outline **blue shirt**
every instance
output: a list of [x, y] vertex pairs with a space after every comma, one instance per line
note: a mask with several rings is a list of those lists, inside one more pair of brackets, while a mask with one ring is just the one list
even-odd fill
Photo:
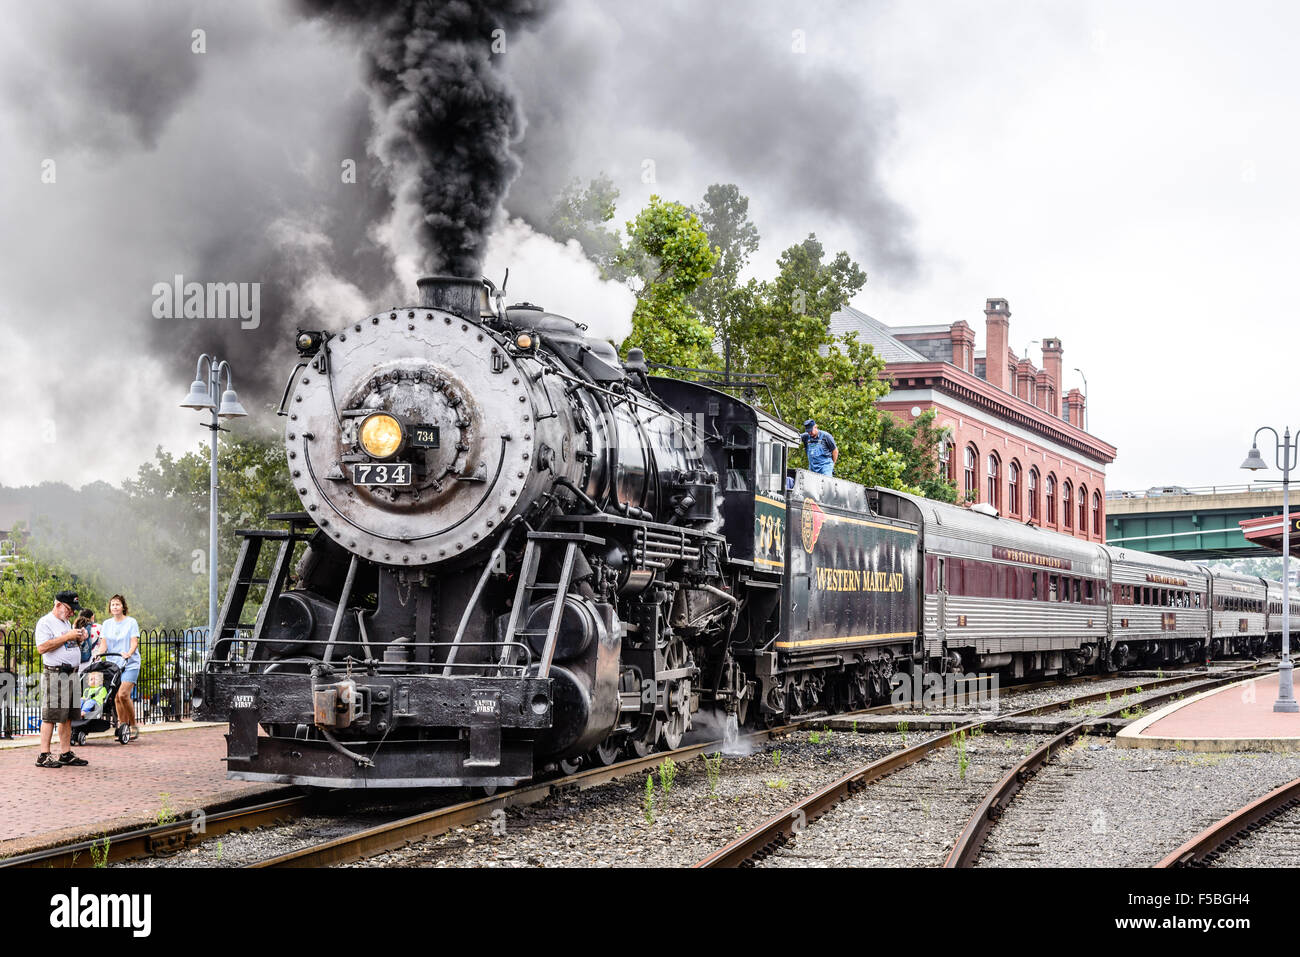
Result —
[[816, 437], [805, 431], [801, 436], [807, 455], [810, 468], [815, 471], [829, 470], [833, 463], [832, 453], [837, 447], [834, 438], [828, 431], [819, 429]]
[[[140, 631], [137, 621], [132, 617], [126, 616], [120, 623], [111, 617], [100, 624], [100, 631], [105, 643], [107, 653], [125, 656], [130, 648], [132, 638], [139, 638]], [[129, 664], [137, 664], [141, 661], [138, 646], [135, 652], [130, 658], [114, 660], [123, 664], [123, 668]]]

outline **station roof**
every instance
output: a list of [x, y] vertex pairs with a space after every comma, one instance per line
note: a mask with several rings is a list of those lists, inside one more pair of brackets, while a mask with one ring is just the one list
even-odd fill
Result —
[[[1282, 553], [1283, 524], [1281, 514], [1239, 521], [1245, 539], [1249, 542], [1263, 547], [1278, 554]], [[1290, 524], [1290, 554], [1294, 557], [1300, 557], [1300, 511], [1292, 511], [1288, 517]]]

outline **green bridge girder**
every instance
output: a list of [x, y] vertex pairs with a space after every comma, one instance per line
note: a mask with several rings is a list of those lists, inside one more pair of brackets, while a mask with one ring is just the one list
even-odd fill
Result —
[[1282, 495], [1279, 489], [1266, 491], [1169, 495], [1152, 498], [1109, 499], [1106, 503], [1106, 542], [1115, 547], [1150, 552], [1184, 560], [1248, 557], [1266, 557], [1270, 552], [1245, 540], [1239, 525], [1240, 520], [1282, 514]]

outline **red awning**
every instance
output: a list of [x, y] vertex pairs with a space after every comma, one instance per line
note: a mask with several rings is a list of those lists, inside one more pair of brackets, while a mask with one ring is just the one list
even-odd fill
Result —
[[[1246, 540], [1278, 554], [1282, 553], [1282, 544], [1283, 524], [1281, 515], [1242, 520], [1239, 524]], [[1289, 540], [1291, 556], [1300, 557], [1300, 512], [1291, 512], [1289, 516], [1290, 525]]]

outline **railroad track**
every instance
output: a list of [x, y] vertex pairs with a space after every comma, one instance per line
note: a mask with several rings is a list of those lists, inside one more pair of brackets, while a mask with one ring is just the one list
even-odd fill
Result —
[[[682, 762], [723, 748], [722, 741], [709, 741], [515, 788], [490, 797], [455, 803], [358, 830], [351, 834], [246, 865], [250, 867], [315, 866], [348, 863], [491, 817], [498, 809], [537, 803], [566, 789], [584, 790], [654, 769], [667, 758]], [[201, 829], [192, 818], [125, 831], [33, 852], [0, 861], [0, 867], [47, 867], [58, 868], [104, 866], [130, 860], [173, 854], [230, 833], [290, 822], [318, 810], [331, 798], [343, 798], [352, 792], [308, 792], [286, 787], [286, 796], [270, 801], [203, 810]], [[790, 724], [740, 736], [740, 742], [766, 741], [829, 717], [839, 718], [909, 711], [908, 705], [888, 704], [844, 715], [810, 715]], [[1089, 675], [1063, 681], [1053, 679], [1012, 686], [1006, 690], [1017, 693], [1096, 682], [1099, 677]], [[1044, 714], [1065, 705], [1055, 703], [999, 716]], [[1074, 697], [1075, 703], [1087, 703], [1117, 691]], [[1191, 674], [1164, 678], [1165, 683], [1191, 680]], [[941, 737], [922, 744], [941, 746], [946, 738]], [[1162, 683], [1147, 681], [1148, 688]]]
[[0, 868], [47, 867], [52, 868], [101, 867], [131, 859], [173, 853], [231, 832], [283, 823], [303, 815], [313, 804], [313, 797], [295, 788], [287, 788], [291, 793], [275, 800], [203, 811], [201, 817], [184, 817], [169, 823], [101, 835], [97, 838], [35, 851], [0, 861]]
[[[1036, 771], [1048, 763], [1057, 753], [1071, 746], [1084, 730], [1089, 721], [1082, 721], [1071, 726], [1035, 750], [1005, 774], [989, 792], [964, 827], [944, 864], [945, 868], [974, 867], [989, 833], [1011, 802]], [[1251, 671], [1244, 670], [1213, 677], [1178, 691], [1171, 691], [1145, 699], [1141, 703], [1143, 708], [1162, 705], [1186, 693], [1200, 693], [1239, 680]], [[1101, 719], [1117, 718], [1131, 706], [1125, 705], [1099, 715]]]
[[[878, 780], [919, 762], [933, 751], [949, 746], [959, 734], [981, 733], [986, 725], [998, 721], [1051, 714], [1132, 692], [1179, 685], [1185, 686], [1143, 701], [1143, 706], [1172, 699], [1177, 695], [1206, 690], [1256, 672], [1254, 667], [1236, 670], [1207, 679], [1202, 675], [1182, 675], [1132, 684], [1124, 688], [1092, 693], [970, 721], [854, 770], [778, 814], [697, 863], [696, 867], [736, 867], [748, 865], [786, 844], [803, 829], [843, 801]], [[1072, 741], [1094, 717], [1090, 717], [1042, 746], [1001, 779], [964, 828], [946, 866], [960, 866], [968, 854], [973, 862], [993, 821], [1030, 773], [1063, 747], [1066, 740]], [[1096, 718], [1112, 718], [1131, 705], [1126, 704]]]
[[1300, 806], [1300, 777], [1251, 802], [1202, 831], [1158, 862], [1156, 868], [1206, 867], [1215, 865], [1225, 851], [1238, 844], [1243, 837], [1267, 826], [1290, 810]]

